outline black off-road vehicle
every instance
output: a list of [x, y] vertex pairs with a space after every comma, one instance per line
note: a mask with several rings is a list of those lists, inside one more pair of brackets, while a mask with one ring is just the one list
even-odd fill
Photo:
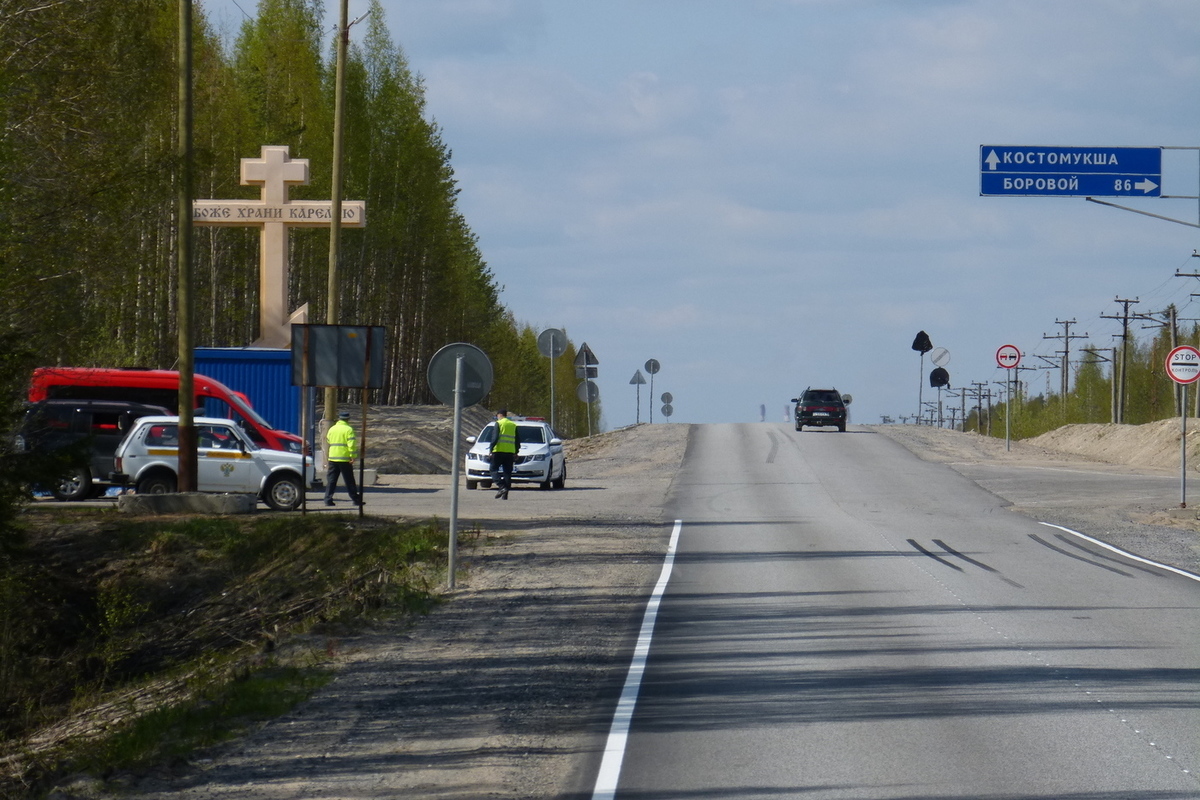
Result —
[[113, 469], [114, 453], [134, 421], [142, 416], [170, 414], [168, 410], [158, 406], [129, 402], [106, 400], [68, 400], [56, 399], [43, 401], [30, 406], [16, 438], [16, 452], [36, 451], [49, 452], [71, 450], [72, 462], [62, 478], [47, 488], [58, 501], [83, 500], [106, 490], [111, 483], [109, 476]]
[[795, 431], [801, 431], [804, 426], [836, 426], [840, 432], [846, 431], [847, 415], [847, 407], [842, 395], [835, 389], [819, 389], [807, 388], [799, 398], [791, 399], [795, 405]]

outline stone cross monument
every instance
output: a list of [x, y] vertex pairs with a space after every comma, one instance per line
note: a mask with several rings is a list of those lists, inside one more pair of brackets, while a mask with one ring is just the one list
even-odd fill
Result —
[[[241, 158], [241, 185], [260, 185], [261, 193], [259, 200], [193, 200], [193, 222], [198, 225], [255, 226], [260, 228], [260, 337], [252, 345], [257, 347], [288, 348], [291, 342], [290, 324], [306, 322], [307, 303], [294, 313], [288, 312], [288, 228], [292, 226], [327, 227], [332, 226], [332, 202], [288, 200], [289, 186], [309, 183], [308, 159], [290, 159], [288, 146], [262, 146], [261, 158]], [[346, 227], [365, 227], [365, 201], [342, 201], [342, 225]]]

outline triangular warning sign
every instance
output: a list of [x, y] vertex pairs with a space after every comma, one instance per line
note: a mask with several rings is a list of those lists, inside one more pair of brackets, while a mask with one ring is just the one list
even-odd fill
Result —
[[598, 360], [592, 352], [586, 342], [581, 345], [574, 362], [574, 366], [595, 366], [599, 364]]

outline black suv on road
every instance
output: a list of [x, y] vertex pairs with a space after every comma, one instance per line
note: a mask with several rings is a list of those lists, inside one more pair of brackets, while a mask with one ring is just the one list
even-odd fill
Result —
[[847, 415], [847, 408], [842, 396], [836, 389], [819, 389], [807, 388], [799, 398], [791, 399], [795, 405], [795, 431], [801, 431], [804, 426], [835, 426], [842, 432], [846, 431]]

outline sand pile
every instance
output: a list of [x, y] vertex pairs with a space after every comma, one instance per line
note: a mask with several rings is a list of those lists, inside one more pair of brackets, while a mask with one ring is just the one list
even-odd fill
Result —
[[[1049, 450], [1076, 455], [1096, 461], [1148, 468], [1178, 468], [1180, 461], [1181, 419], [1175, 418], [1139, 425], [1095, 424], [1071, 424], [1028, 440], [1028, 443]], [[1189, 418], [1187, 422], [1188, 453], [1187, 457], [1189, 468], [1200, 468], [1200, 419]]]

